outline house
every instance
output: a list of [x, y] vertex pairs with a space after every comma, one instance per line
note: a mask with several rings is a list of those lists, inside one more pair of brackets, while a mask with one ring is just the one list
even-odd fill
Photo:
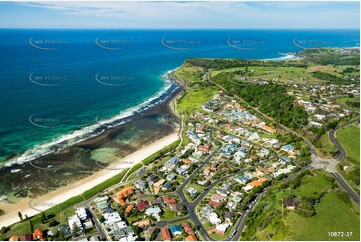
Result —
[[276, 133], [276, 130], [275, 129], [268, 126], [264, 124], [265, 125], [260, 125], [260, 128], [266, 131], [267, 132], [272, 133], [272, 134]]
[[11, 236], [9, 239], [9, 241], [19, 241], [19, 240], [18, 236]]
[[169, 206], [172, 211], [178, 213], [182, 212], [184, 209], [183, 205], [178, 203], [173, 203], [175, 204], [170, 204]]
[[88, 215], [87, 211], [85, 207], [81, 207], [76, 209], [76, 213], [82, 222], [83, 221], [84, 221], [88, 219]]
[[86, 230], [89, 229], [93, 228], [94, 226], [92, 222], [92, 220], [88, 220], [84, 222], [83, 223], [84, 230], [85, 228]]
[[130, 213], [134, 207], [134, 206], [130, 204], [131, 205], [127, 205], [129, 206], [127, 207], [125, 212], [128, 213]]
[[[28, 234], [24, 234], [20, 236], [20, 241], [31, 241], [32, 239], [30, 233], [26, 233]], [[71, 236], [69, 235], [70, 236], [65, 236], [67, 237]]]
[[227, 196], [223, 196], [218, 194], [214, 194], [213, 196], [212, 194], [211, 201], [216, 202], [218, 203], [223, 201], [226, 200]]
[[211, 206], [206, 205], [208, 206], [201, 207], [200, 212], [201, 216], [206, 217], [208, 217], [212, 212], [213, 214], [214, 210]]
[[286, 152], [289, 153], [294, 151], [294, 146], [290, 145], [292, 144], [288, 144], [283, 146], [282, 145], [281, 150]]
[[227, 189], [228, 191], [231, 187], [233, 185], [229, 182], [224, 183], [221, 187], [223, 189]]
[[230, 212], [228, 212], [228, 211], [224, 213], [224, 218], [230, 220], [232, 220], [234, 217], [234, 213]]
[[193, 234], [188, 235], [185, 239], [185, 241], [198, 241], [195, 235]]
[[324, 120], [326, 117], [325, 115], [315, 114], [317, 115], [314, 115], [315, 118], [320, 121]]
[[216, 225], [221, 223], [221, 221], [218, 217], [218, 215], [214, 212], [212, 213], [206, 217], [211, 224]]
[[136, 205], [139, 212], [141, 212], [142, 211], [148, 207], [148, 202], [143, 200], [143, 201], [140, 202]]
[[100, 241], [100, 240], [99, 236], [93, 235], [89, 238], [89, 241]]
[[218, 188], [216, 192], [218, 194], [224, 197], [227, 197], [229, 193], [229, 190], [228, 190], [224, 188]]
[[176, 178], [176, 174], [174, 173], [170, 173], [172, 174], [167, 175], [166, 180], [171, 181], [175, 179]]
[[285, 198], [284, 201], [284, 203], [287, 209], [294, 210], [295, 208], [294, 201], [290, 198]]
[[263, 178], [259, 178], [258, 181], [262, 184], [269, 179], [265, 178], [261, 177]]
[[152, 235], [156, 229], [156, 227], [154, 226], [149, 227], [147, 230], [144, 231], [144, 237], [146, 241], [150, 241], [152, 236]]
[[188, 170], [190, 166], [185, 164], [186, 165], [179, 166], [181, 167], [176, 168], [177, 173], [181, 175], [185, 175], [187, 174], [187, 170]]
[[141, 190], [145, 190], [147, 187], [147, 182], [142, 180], [137, 180], [139, 181], [136, 181], [134, 185], [136, 185], [134, 186]]
[[172, 168], [174, 168], [177, 162], [181, 161], [180, 160], [179, 158], [174, 156], [174, 157], [171, 158], [165, 162], [166, 165]]
[[309, 125], [313, 127], [320, 128], [324, 125], [322, 124], [317, 122], [311, 121], [310, 120]]
[[171, 236], [169, 230], [170, 229], [163, 227], [165, 228], [161, 228], [161, 234], [164, 241], [171, 241]]
[[34, 241], [35, 240], [39, 240], [43, 239], [43, 230], [41, 228], [37, 228], [33, 233], [32, 236]]
[[268, 174], [269, 173], [268, 169], [267, 169], [263, 167], [259, 167], [256, 171], [261, 173], [264, 174]]
[[247, 185], [244, 187], [242, 187], [242, 191], [243, 190], [246, 192], [248, 192], [253, 189], [253, 186], [251, 185]]
[[221, 202], [217, 202], [210, 200], [208, 202], [209, 206], [210, 204], [213, 208], [217, 208], [221, 207], [222, 203]]
[[117, 193], [117, 197], [120, 198], [127, 198], [127, 197], [132, 195], [134, 192], [133, 187], [127, 187], [121, 190], [121, 191]]
[[104, 202], [108, 201], [109, 197], [107, 196], [101, 196], [103, 197], [98, 197], [94, 199], [94, 202], [97, 203]]
[[205, 128], [205, 126], [203, 125], [198, 125], [196, 128], [197, 131], [203, 131]]
[[165, 197], [164, 199], [164, 203], [167, 205], [171, 204], [176, 203], [176, 199], [174, 198]]
[[198, 192], [199, 191], [191, 187], [190, 186], [187, 190], [190, 195], [191, 198], [192, 196], [192, 198], [196, 196]]
[[220, 155], [228, 157], [230, 157], [233, 153], [237, 147], [237, 145], [235, 144], [226, 144], [220, 152]]
[[256, 180], [255, 180], [251, 182], [246, 185], [249, 185], [253, 187], [257, 187], [262, 185], [262, 183], [260, 181]]
[[260, 138], [259, 134], [257, 132], [253, 132], [248, 138], [250, 140], [259, 140]]
[[233, 179], [235, 180], [235, 181], [242, 184], [246, 184], [250, 179], [246, 177], [241, 175], [242, 176], [239, 176]]
[[242, 193], [237, 192], [237, 193], [235, 192], [233, 193], [232, 194], [231, 201], [232, 201], [237, 204], [238, 202], [239, 204], [242, 200]]
[[204, 144], [206, 145], [202, 145], [198, 146], [198, 149], [205, 152], [209, 152], [212, 146], [211, 144]]
[[152, 182], [150, 183], [154, 183], [158, 181], [158, 176], [154, 175], [155, 174], [150, 174], [148, 177], [148, 179]]
[[73, 215], [73, 216], [67, 218], [68, 224], [70, 229], [72, 233], [81, 234], [83, 231], [83, 227], [81, 221], [77, 215]]
[[291, 161], [291, 159], [287, 157], [281, 156], [280, 155], [279, 160], [282, 164], [285, 164]]
[[184, 231], [188, 234], [194, 234], [194, 232], [189, 223], [188, 222], [184, 222], [180, 225], [182, 225]]
[[154, 183], [153, 187], [155, 195], [156, 194], [157, 194], [160, 190], [162, 187], [162, 186], [166, 181], [163, 179], [159, 180], [158, 182]]
[[167, 182], [164, 183], [162, 187], [162, 190], [166, 190], [172, 186], [172, 183], [167, 181]]
[[152, 208], [148, 208], [145, 212], [146, 215], [156, 217], [154, 218], [159, 218], [159, 216], [162, 211], [158, 206], [156, 206]]
[[119, 213], [115, 211], [116, 212], [108, 213], [103, 214], [103, 216], [105, 220], [103, 223], [105, 224], [103, 225], [112, 225], [118, 222], [121, 222], [122, 220], [122, 219], [119, 214]]
[[152, 206], [154, 206], [158, 205], [163, 206], [164, 204], [162, 199], [160, 198], [158, 198], [151, 201]]
[[265, 142], [265, 146], [270, 147], [279, 147], [279, 141], [276, 139], [267, 139]]
[[216, 225], [215, 232], [220, 235], [224, 235], [226, 231], [229, 226], [229, 224], [224, 223]]
[[138, 226], [140, 228], [142, 228], [150, 225], [151, 223], [151, 221], [149, 220], [142, 220], [144, 221], [139, 221], [132, 224]]
[[59, 226], [58, 229], [59, 233], [61, 231], [64, 233], [65, 237], [70, 237], [71, 235], [71, 233], [68, 226], [69, 225], [63, 224]]
[[227, 202], [226, 207], [230, 210], [235, 210], [237, 205], [236, 203], [231, 200]]
[[182, 231], [181, 226], [177, 225], [171, 225], [170, 227], [170, 231], [173, 237], [174, 236], [181, 235], [182, 233]]

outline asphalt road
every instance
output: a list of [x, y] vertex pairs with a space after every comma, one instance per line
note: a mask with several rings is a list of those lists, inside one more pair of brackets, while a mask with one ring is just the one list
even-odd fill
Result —
[[[278, 124], [278, 126], [288, 132], [292, 133], [298, 137], [302, 138], [304, 142], [307, 146], [309, 146], [312, 156], [317, 158], [318, 156], [315, 150], [315, 147], [306, 139], [302, 136], [300, 135], [296, 132], [283, 125], [276, 122], [271, 118], [254, 108], [238, 96], [237, 95], [233, 95], [235, 98], [249, 105], [253, 111], [265, 118], [269, 120]], [[346, 156], [346, 152], [344, 150], [342, 146], [334, 136], [336, 130], [348, 125], [353, 122], [358, 121], [361, 119], [359, 117], [346, 123], [329, 132], [330, 137], [329, 138], [336, 146], [339, 152], [338, 153], [335, 157], [338, 161], [340, 161], [344, 160]], [[359, 205], [360, 205], [360, 201], [358, 196], [347, 182], [336, 172], [330, 172], [341, 185], [349, 194], [350, 197]], [[205, 79], [227, 93], [228, 91], [218, 84], [210, 80], [209, 76], [209, 72], [206, 72], [205, 77]], [[314, 162], [314, 160], [311, 161]]]
[[359, 206], [360, 206], [360, 199], [359, 197], [346, 181], [345, 181], [341, 175], [336, 172], [333, 172], [332, 174], [334, 177], [339, 183], [349, 194], [352, 200]]
[[343, 128], [349, 125], [354, 122], [359, 122], [360, 118], [359, 117], [357, 118], [352, 120], [336, 128], [329, 131], [329, 140], [333, 143], [334, 143], [338, 151], [334, 158], [339, 161], [343, 161], [346, 157], [347, 155], [343, 147], [337, 139], [335, 135], [335, 134], [338, 130]]

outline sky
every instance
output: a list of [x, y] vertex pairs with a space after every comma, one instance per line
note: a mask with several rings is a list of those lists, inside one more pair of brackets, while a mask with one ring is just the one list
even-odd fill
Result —
[[50, 1], [46, 2], [0, 2], [0, 28], [92, 28], [101, 29], [105, 28], [118, 29], [223, 29], [227, 28], [234, 29], [340, 29], [360, 29], [360, 6], [358, 1], [350, 2], [265, 2], [249, 2], [245, 1], [239, 2], [193, 2], [189, 1], [185, 2], [178, 1], [166, 2], [139, 2], [135, 1], [107, 2], [102, 1], [82, 2], [65, 2]]

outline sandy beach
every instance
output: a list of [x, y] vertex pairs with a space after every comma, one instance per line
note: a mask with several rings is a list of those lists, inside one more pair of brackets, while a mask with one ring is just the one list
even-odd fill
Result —
[[[56, 205], [65, 201], [72, 197], [76, 196], [114, 176], [123, 170], [131, 167], [137, 163], [141, 162], [143, 159], [168, 145], [174, 142], [178, 139], [178, 132], [175, 132], [160, 139], [147, 146], [144, 147], [113, 163], [108, 167], [87, 177], [84, 179], [46, 194], [35, 199], [25, 198], [15, 204], [7, 205], [3, 209], [7, 212], [0, 217], [0, 227], [4, 226], [8, 226], [19, 221], [18, 212], [21, 211], [23, 216], [28, 215], [29, 217], [37, 214], [41, 211]], [[40, 209], [36, 210], [31, 207], [31, 204], [34, 208], [34, 204], [42, 207]]]

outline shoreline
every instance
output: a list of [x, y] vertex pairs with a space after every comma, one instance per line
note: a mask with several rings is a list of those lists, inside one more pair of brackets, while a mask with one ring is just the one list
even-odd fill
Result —
[[[31, 217], [44, 211], [71, 198], [81, 194], [99, 184], [119, 174], [124, 170], [132, 167], [154, 153], [173, 143], [179, 139], [179, 131], [177, 127], [172, 132], [153, 141], [149, 144], [141, 145], [134, 151], [130, 153], [100, 170], [95, 172], [88, 176], [79, 180], [57, 188], [45, 194], [35, 198], [28, 197], [20, 198], [20, 201], [12, 204], [0, 202], [0, 208], [7, 212], [0, 216], [0, 227], [5, 226], [9, 226], [15, 223], [19, 222], [18, 212], [21, 211], [22, 214]], [[170, 93], [166, 101], [162, 103], [159, 103], [153, 107], [138, 114], [141, 116], [163, 106], [165, 106], [170, 114], [175, 116], [178, 120], [180, 116], [172, 105], [183, 89], [179, 82], [170, 78], [174, 69], [165, 75], [176, 85], [175, 91]], [[44, 204], [49, 206], [43, 209], [36, 209], [32, 208], [31, 204]], [[111, 132], [111, 130], [122, 127], [122, 124], [117, 127], [112, 127], [103, 133]], [[100, 135], [96, 136], [89, 139], [90, 140], [97, 139]], [[81, 141], [80, 143], [87, 143], [87, 141]], [[102, 142], [101, 138], [96, 142]]]
[[[175, 70], [171, 70], [166, 73], [161, 75], [161, 80], [167, 85], [152, 96], [135, 106], [126, 109], [117, 114], [103, 120], [98, 118], [98, 116], [95, 117], [95, 123], [90, 124], [82, 128], [74, 130], [70, 132], [62, 134], [55, 138], [36, 145], [35, 146], [25, 150], [16, 155], [13, 155], [0, 163], [0, 169], [15, 167], [22, 164], [34, 162], [36, 160], [41, 159], [49, 155], [60, 153], [64, 150], [68, 149], [69, 147], [77, 145], [102, 135], [109, 130], [113, 129], [128, 123], [138, 116], [148, 112], [159, 107], [162, 103], [166, 103], [173, 99], [174, 94], [173, 93], [179, 87], [178, 83], [168, 78], [168, 74]], [[35, 151], [41, 151], [41, 155], [34, 155]], [[100, 131], [101, 127], [106, 125], [106, 128]], [[77, 131], [80, 134], [74, 135]], [[86, 133], [81, 133], [82, 130]], [[84, 131], [88, 129], [91, 131]]]
[[139, 149], [105, 168], [77, 182], [69, 184], [68, 186], [62, 187], [46, 194], [35, 199], [27, 198], [16, 204], [8, 206], [11, 207], [11, 212], [8, 212], [0, 217], [0, 227], [11, 225], [19, 221], [18, 212], [21, 211], [23, 215], [30, 217], [42, 212], [34, 209], [30, 204], [47, 204], [52, 205], [42, 210], [50, 209], [49, 208], [61, 203], [86, 191], [114, 176], [126, 169], [131, 167], [140, 162], [153, 153], [175, 142], [179, 137], [177, 131], [156, 141], [149, 145]]

